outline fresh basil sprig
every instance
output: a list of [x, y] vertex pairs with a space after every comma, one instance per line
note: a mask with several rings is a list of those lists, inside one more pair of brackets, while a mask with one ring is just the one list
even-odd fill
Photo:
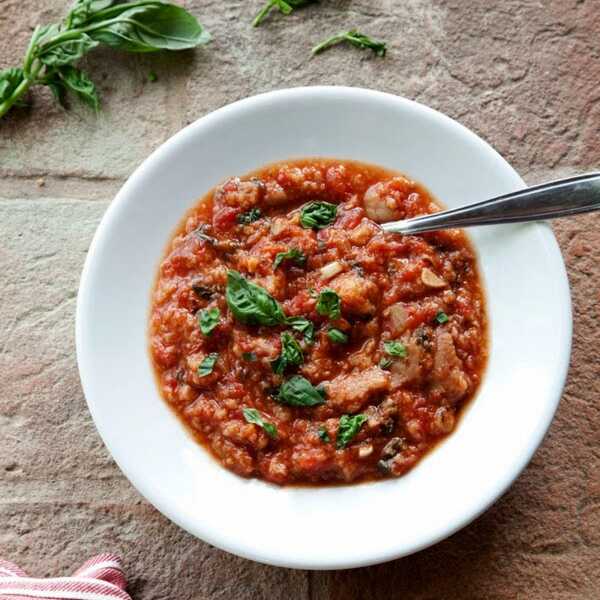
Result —
[[316, 55], [333, 46], [344, 42], [348, 42], [355, 47], [362, 49], [371, 49], [378, 57], [384, 57], [387, 50], [386, 43], [375, 40], [366, 35], [361, 33], [354, 29], [348, 31], [339, 33], [332, 36], [319, 44], [312, 49], [312, 54]]
[[58, 101], [63, 105], [67, 91], [72, 93], [96, 110], [99, 105], [99, 96], [93, 83], [87, 75], [73, 64], [94, 48], [102, 44], [129, 52], [151, 52], [161, 50], [183, 50], [207, 43], [211, 38], [194, 16], [180, 6], [156, 0], [136, 0], [128, 2], [121, 0], [76, 0], [67, 16], [61, 23], [35, 27], [21, 68], [13, 68], [0, 71], [0, 119], [15, 105], [21, 103], [23, 97], [32, 86], [45, 85], [49, 87]]
[[303, 266], [306, 262], [307, 258], [305, 254], [300, 250], [296, 248], [292, 248], [285, 252], [277, 253], [273, 264], [273, 268], [276, 269], [279, 267], [284, 260], [288, 260], [294, 263], [299, 266]]
[[311, 202], [302, 208], [300, 216], [300, 223], [304, 228], [311, 229], [322, 229], [331, 224], [335, 219], [337, 215], [337, 205], [327, 202]]
[[271, 362], [273, 372], [280, 375], [284, 373], [285, 369], [289, 366], [296, 366], [301, 364], [304, 362], [304, 358], [302, 350], [298, 343], [291, 334], [287, 332], [283, 332], [281, 335], [281, 341], [282, 347], [280, 355], [276, 359]]
[[267, 0], [266, 3], [256, 16], [252, 23], [254, 27], [257, 27], [268, 15], [273, 8], [277, 8], [283, 15], [289, 15], [295, 9], [315, 2], [317, 0]]
[[367, 417], [363, 414], [351, 415], [341, 415], [339, 422], [336, 443], [336, 447], [339, 449], [345, 448], [352, 439], [356, 436], [363, 424], [367, 421]]
[[239, 272], [231, 270], [227, 273], [226, 301], [235, 318], [242, 323], [250, 325], [258, 325], [273, 326], [285, 323], [286, 318], [282, 308], [276, 300], [263, 288], [248, 281]]
[[220, 311], [218, 307], [213, 307], [213, 308], [202, 310], [198, 315], [198, 321], [200, 329], [203, 335], [210, 336], [212, 332], [217, 326], [219, 324], [220, 316]]
[[325, 402], [324, 394], [323, 390], [315, 387], [305, 378], [299, 375], [295, 375], [281, 385], [278, 394], [274, 397], [280, 403], [292, 406], [301, 407], [310, 407], [319, 405]]
[[253, 408], [243, 408], [243, 414], [245, 419], [248, 423], [255, 424], [261, 427], [265, 432], [270, 437], [274, 439], [277, 438], [277, 429], [275, 425], [264, 420], [261, 416], [258, 410]]
[[328, 317], [332, 320], [340, 319], [341, 315], [341, 305], [340, 298], [336, 292], [330, 289], [324, 289], [319, 294], [316, 306], [316, 310], [320, 315]]

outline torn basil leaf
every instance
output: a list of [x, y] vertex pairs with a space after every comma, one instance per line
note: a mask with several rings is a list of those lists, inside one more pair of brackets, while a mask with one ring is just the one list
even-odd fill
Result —
[[384, 351], [391, 356], [406, 358], [407, 356], [407, 350], [405, 346], [401, 342], [397, 341], [388, 341], [384, 342]]
[[238, 224], [250, 224], [261, 218], [261, 210], [257, 208], [253, 208], [249, 210], [238, 215], [236, 219]]
[[308, 344], [314, 344], [314, 324], [308, 319], [299, 315], [294, 317], [287, 317], [286, 322], [291, 328], [300, 333], [304, 335], [304, 341]]
[[245, 420], [249, 423], [257, 425], [261, 427], [265, 432], [270, 437], [274, 439], [277, 438], [277, 429], [275, 425], [264, 420], [261, 416], [258, 410], [253, 408], [243, 408], [243, 413]]
[[339, 449], [345, 448], [348, 444], [358, 433], [363, 424], [367, 421], [367, 417], [363, 414], [351, 415], [346, 414], [341, 417], [339, 421], [336, 443], [336, 447]]
[[328, 338], [335, 344], [344, 344], [348, 342], [348, 335], [340, 330], [336, 328], [330, 328], [327, 333]]
[[304, 361], [302, 350], [298, 343], [291, 334], [287, 332], [283, 332], [281, 335], [281, 341], [282, 347], [280, 355], [276, 359], [271, 362], [272, 369], [274, 373], [281, 375], [283, 374], [287, 367], [301, 365]]
[[325, 403], [324, 390], [315, 387], [305, 378], [299, 375], [296, 375], [283, 383], [278, 393], [275, 398], [280, 403], [292, 406], [301, 407], [310, 407], [319, 405]]
[[320, 292], [317, 300], [316, 309], [319, 314], [327, 317], [333, 320], [339, 319], [341, 316], [341, 303], [338, 294], [334, 291], [330, 289], [325, 289]]
[[379, 366], [380, 368], [386, 370], [390, 368], [393, 363], [393, 359], [392, 359], [388, 357], [382, 357], [380, 361], [379, 362]]
[[220, 319], [220, 310], [216, 307], [211, 308], [203, 310], [198, 313], [198, 321], [200, 329], [203, 335], [207, 336], [211, 335], [212, 331], [216, 328], [219, 323]]
[[211, 353], [204, 358], [201, 362], [198, 368], [197, 372], [199, 377], [204, 377], [212, 373], [213, 369], [218, 358], [218, 353]]
[[303, 227], [309, 229], [322, 229], [334, 222], [337, 215], [337, 205], [327, 202], [311, 202], [302, 208], [300, 216], [300, 222]]
[[439, 311], [436, 316], [435, 319], [439, 324], [443, 324], [448, 323], [449, 319], [448, 315], [444, 312], [443, 311]]
[[296, 248], [292, 248], [285, 252], [281, 252], [276, 255], [273, 265], [274, 269], [278, 268], [284, 260], [288, 260], [292, 262], [298, 266], [302, 266], [306, 263], [307, 257], [303, 252]]
[[329, 443], [330, 441], [330, 437], [325, 427], [321, 426], [318, 430], [318, 435], [321, 441], [325, 443]]

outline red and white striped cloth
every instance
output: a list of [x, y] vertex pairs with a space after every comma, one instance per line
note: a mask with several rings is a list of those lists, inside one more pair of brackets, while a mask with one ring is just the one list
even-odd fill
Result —
[[125, 590], [127, 582], [118, 556], [111, 554], [100, 554], [87, 561], [70, 577], [61, 577], [44, 579], [29, 577], [26, 572], [14, 564], [0, 559], [0, 600], [132, 600]]

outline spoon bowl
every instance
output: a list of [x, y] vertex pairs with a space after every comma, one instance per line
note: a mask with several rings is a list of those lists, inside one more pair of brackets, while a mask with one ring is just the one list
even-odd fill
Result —
[[600, 173], [591, 173], [550, 182], [527, 188], [468, 205], [406, 220], [385, 223], [380, 226], [389, 233], [415, 234], [445, 229], [497, 224], [526, 222], [551, 219], [600, 210]]

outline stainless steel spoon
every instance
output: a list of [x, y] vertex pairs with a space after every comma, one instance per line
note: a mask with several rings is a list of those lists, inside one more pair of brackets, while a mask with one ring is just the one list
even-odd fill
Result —
[[484, 225], [524, 222], [549, 219], [600, 210], [600, 173], [591, 173], [538, 185], [470, 205], [404, 220], [380, 224], [385, 231], [406, 234], [413, 234], [445, 229]]

